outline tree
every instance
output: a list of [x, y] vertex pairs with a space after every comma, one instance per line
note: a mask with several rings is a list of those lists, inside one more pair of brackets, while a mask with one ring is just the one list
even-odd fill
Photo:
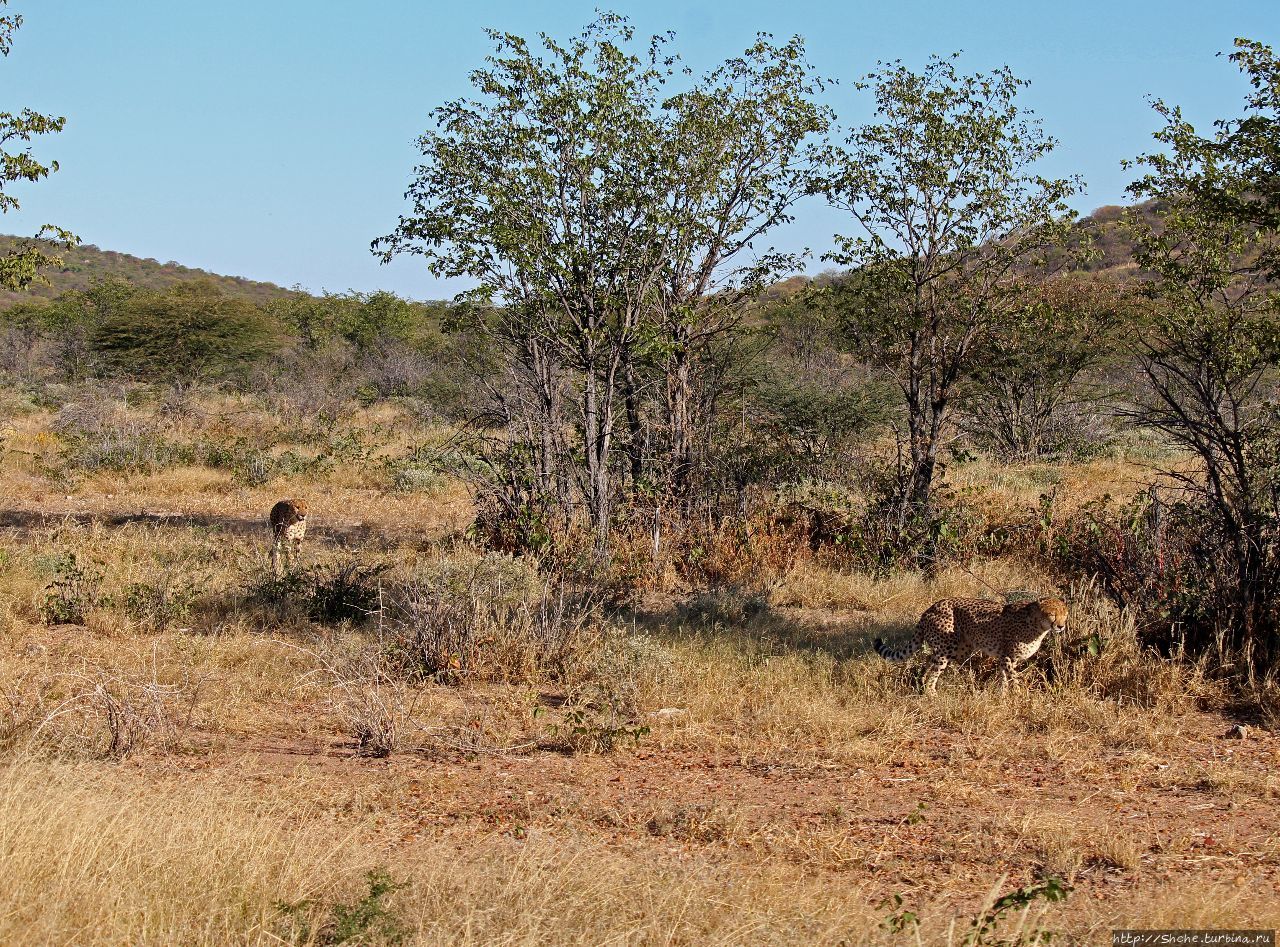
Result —
[[117, 316], [141, 291], [137, 286], [119, 278], [96, 280], [89, 289], [68, 291], [51, 300], [40, 300], [16, 305], [4, 313], [4, 321], [49, 340], [52, 358], [50, 367], [67, 381], [79, 381], [91, 375], [98, 369], [98, 360], [91, 348], [91, 338], [97, 326], [107, 319]]
[[[418, 139], [424, 159], [407, 194], [414, 207], [393, 233], [373, 244], [386, 260], [398, 252], [422, 255], [436, 276], [469, 276], [481, 284], [470, 297], [490, 319], [477, 325], [505, 352], [519, 394], [498, 396], [513, 429], [523, 427], [536, 461], [537, 492], [566, 504], [570, 486], [582, 499], [601, 551], [607, 543], [613, 499], [612, 460], [621, 365], [637, 334], [643, 310], [662, 272], [647, 210], [659, 206], [654, 192], [661, 182], [645, 176], [657, 147], [651, 115], [671, 64], [662, 51], [669, 38], [655, 37], [643, 55], [626, 51], [634, 32], [620, 16], [606, 14], [565, 45], [541, 34], [541, 56], [521, 37], [490, 31], [497, 50], [470, 78], [481, 98], [450, 101], [433, 112], [437, 128]], [[561, 427], [567, 400], [575, 412], [576, 445], [584, 462], [566, 466]]]
[[364, 294], [353, 291], [341, 294], [327, 292], [320, 296], [313, 296], [297, 288], [292, 294], [271, 302], [266, 307], [272, 314], [299, 334], [307, 348], [315, 350], [340, 339], [362, 352], [375, 348], [380, 342], [391, 339], [408, 340], [429, 318], [426, 307], [401, 298], [388, 291], [380, 291]]
[[[1184, 152], [1199, 153], [1204, 159], [1195, 175], [1184, 176], [1182, 182], [1200, 206], [1220, 216], [1271, 231], [1280, 230], [1280, 61], [1271, 47], [1256, 41], [1237, 38], [1231, 60], [1245, 73], [1253, 89], [1245, 103], [1246, 114], [1238, 119], [1216, 121], [1217, 133], [1213, 138], [1201, 138], [1183, 121], [1179, 110], [1156, 102], [1156, 108], [1167, 120], [1166, 129], [1157, 137], [1169, 144], [1181, 140]], [[1273, 252], [1268, 254], [1264, 267], [1273, 277], [1280, 273], [1280, 261]]]
[[[715, 352], [741, 322], [745, 303], [800, 264], [798, 255], [779, 253], [759, 244], [772, 229], [791, 221], [790, 208], [813, 186], [814, 138], [827, 132], [832, 112], [813, 100], [824, 84], [806, 60], [804, 43], [796, 37], [780, 47], [763, 34], [749, 50], [710, 71], [691, 87], [665, 101], [661, 118], [662, 165], [655, 169], [664, 181], [660, 207], [653, 210], [662, 224], [657, 235], [666, 266], [655, 299], [656, 344], [661, 354], [668, 485], [680, 496], [687, 492], [695, 465], [696, 441], [709, 435], [711, 418], [721, 391], [714, 383]], [[750, 261], [740, 262], [752, 250]]]
[[1035, 173], [1034, 166], [1057, 144], [1015, 100], [1025, 83], [1004, 67], [990, 74], [960, 75], [953, 57], [931, 59], [919, 74], [896, 62], [864, 77], [859, 87], [874, 92], [878, 119], [849, 133], [845, 145], [830, 148], [829, 169], [820, 188], [834, 206], [850, 213], [861, 234], [837, 239], [838, 249], [827, 258], [857, 271], [832, 293], [855, 351], [888, 375], [901, 391], [905, 410], [905, 444], [898, 470], [901, 520], [928, 525], [939, 452], [961, 383], [970, 373], [983, 343], [1021, 304], [1021, 293], [1044, 252], [1066, 241], [1071, 213], [1065, 201], [1080, 189], [1079, 179], [1050, 179]]
[[1154, 136], [1165, 149], [1136, 159], [1148, 171], [1129, 188], [1134, 197], [1157, 199], [1160, 227], [1148, 227], [1134, 217], [1138, 262], [1154, 274], [1155, 323], [1140, 358], [1148, 394], [1132, 410], [1136, 420], [1164, 434], [1199, 460], [1198, 470], [1168, 470], [1192, 500], [1188, 516], [1206, 581], [1196, 609], [1204, 620], [1197, 643], [1205, 647], [1218, 637], [1267, 664], [1280, 658], [1277, 610], [1280, 605], [1280, 296], [1274, 279], [1280, 271], [1280, 120], [1280, 62], [1269, 47], [1239, 39], [1232, 59], [1254, 85], [1242, 118], [1218, 121], [1212, 135], [1202, 137], [1175, 106], [1158, 101], [1153, 105], [1165, 124]]
[[1081, 384], [1081, 378], [1104, 365], [1119, 349], [1130, 359], [1133, 346], [1122, 344], [1121, 331], [1140, 328], [1142, 307], [1137, 293], [1125, 285], [1089, 278], [1081, 274], [1066, 274], [1026, 290], [1024, 300], [1007, 315], [980, 346], [965, 394], [963, 428], [983, 448], [1004, 459], [1033, 459], [1079, 447], [1090, 433], [1080, 428], [1079, 411], [1099, 402], [1108, 392], [1102, 384]]
[[[468, 325], [502, 355], [504, 384], [491, 388], [497, 413], [507, 428], [508, 459], [532, 465], [531, 483], [517, 476], [511, 495], [566, 511], [583, 509], [604, 551], [619, 490], [618, 435], [622, 428], [633, 486], [644, 477], [652, 441], [664, 441], [672, 475], [661, 485], [688, 483], [695, 434], [723, 385], [724, 337], [737, 323], [736, 303], [774, 274], [787, 258], [761, 250], [752, 264], [736, 263], [764, 233], [788, 219], [787, 209], [809, 186], [801, 158], [808, 135], [825, 127], [827, 113], [807, 100], [813, 89], [799, 40], [778, 48], [764, 36], [745, 54], [694, 82], [668, 51], [672, 35], [654, 37], [637, 53], [625, 18], [606, 14], [566, 44], [541, 35], [538, 52], [519, 36], [491, 32], [497, 50], [471, 78], [479, 97], [447, 103], [433, 112], [437, 127], [418, 140], [424, 159], [407, 194], [413, 206], [393, 233], [373, 245], [385, 260], [400, 252], [421, 255], [436, 276], [466, 276], [478, 281]], [[656, 388], [661, 424], [649, 416]], [[678, 75], [689, 87], [666, 94]]]
[[91, 329], [90, 346], [103, 372], [153, 380], [185, 382], [233, 376], [244, 372], [252, 362], [278, 348], [279, 336], [276, 324], [251, 302], [222, 294], [212, 283], [197, 281], [177, 285], [164, 292], [137, 292], [100, 316]]
[[[6, 186], [20, 181], [37, 182], [58, 169], [57, 162], [43, 164], [36, 160], [28, 144], [37, 136], [61, 131], [65, 125], [65, 118], [41, 114], [27, 108], [17, 113], [0, 112], [0, 214], [20, 208], [19, 200], [5, 190]], [[23, 242], [6, 254], [0, 256], [0, 289], [21, 290], [39, 278], [41, 268], [61, 263], [57, 256], [47, 252], [48, 239], [72, 247], [78, 240], [68, 230], [51, 225], [43, 226], [33, 240]], [[0, 55], [7, 57], [11, 50], [14, 35], [23, 22], [20, 15], [0, 14]], [[0, 0], [0, 7], [7, 6], [7, 0]], [[10, 150], [15, 143], [19, 144], [18, 150]]]

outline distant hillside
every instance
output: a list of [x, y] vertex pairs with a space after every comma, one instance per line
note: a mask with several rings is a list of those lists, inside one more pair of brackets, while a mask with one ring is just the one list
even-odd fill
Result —
[[1124, 221], [1125, 211], [1132, 210], [1148, 226], [1159, 230], [1158, 208], [1154, 200], [1127, 207], [1104, 205], [1078, 221], [1075, 234], [1069, 242], [1075, 248], [1087, 238], [1096, 256], [1082, 267], [1086, 271], [1121, 281], [1141, 277], [1134, 255], [1135, 244]]
[[[65, 262], [62, 268], [46, 270], [44, 274], [47, 284], [34, 285], [24, 292], [18, 293], [0, 290], [0, 309], [5, 309], [17, 302], [40, 298], [51, 298], [63, 292], [88, 288], [94, 280], [115, 277], [149, 289], [163, 289], [178, 283], [195, 279], [210, 280], [229, 295], [239, 296], [260, 303], [289, 294], [287, 290], [273, 284], [236, 277], [213, 274], [173, 262], [161, 263], [154, 259], [145, 259], [88, 245], [83, 245], [72, 250], [57, 250]], [[18, 238], [0, 235], [0, 254], [7, 252], [18, 242]]]
[[[162, 263], [88, 245], [68, 251], [58, 251], [65, 261], [63, 268], [45, 271], [46, 285], [34, 285], [21, 294], [0, 290], [0, 310], [31, 298], [51, 298], [63, 292], [88, 288], [95, 279], [116, 277], [146, 288], [163, 289], [177, 283], [194, 279], [209, 279], [226, 293], [260, 303], [288, 295], [289, 290], [273, 284], [211, 273], [172, 262]], [[1122, 222], [1123, 207], [1103, 206], [1079, 220], [1071, 244], [1076, 245], [1087, 237], [1098, 254], [1082, 268], [1111, 279], [1124, 280], [1141, 277], [1132, 258], [1133, 243]], [[766, 293], [769, 299], [786, 299], [809, 284], [809, 278], [797, 276], [780, 282]], [[1149, 222], [1156, 221], [1154, 201], [1134, 206], [1139, 214]], [[0, 235], [0, 253], [7, 252], [19, 238]]]
[[[1067, 239], [1066, 248], [1050, 250], [1046, 262], [1051, 272], [1063, 267], [1090, 273], [1105, 280], [1119, 282], [1148, 279], [1151, 275], [1140, 269], [1134, 258], [1136, 246], [1125, 219], [1127, 212], [1133, 211], [1144, 224], [1158, 230], [1161, 226], [1156, 201], [1150, 200], [1138, 204], [1125, 206], [1105, 205], [1078, 219]], [[801, 291], [809, 285], [812, 279], [805, 277], [792, 277], [770, 286], [765, 297], [769, 299], [785, 299]], [[1082, 264], [1074, 255], [1086, 243], [1091, 250], [1090, 258]], [[819, 281], [838, 279], [842, 273], [832, 270], [815, 278]]]

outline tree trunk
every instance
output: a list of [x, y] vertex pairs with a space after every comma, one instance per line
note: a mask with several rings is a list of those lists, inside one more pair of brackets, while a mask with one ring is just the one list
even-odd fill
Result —
[[584, 376], [583, 407], [583, 444], [587, 470], [587, 503], [590, 520], [594, 530], [598, 555], [607, 555], [610, 527], [610, 483], [608, 459], [610, 435], [601, 402], [599, 378], [589, 370]]
[[669, 445], [670, 480], [673, 493], [678, 498], [686, 498], [691, 487], [693, 462], [691, 362], [687, 334], [683, 329], [676, 329], [673, 333], [674, 347], [667, 366], [667, 407], [670, 444]]
[[622, 368], [625, 406], [628, 436], [627, 451], [631, 484], [634, 489], [643, 479], [648, 450], [648, 440], [641, 413], [640, 400], [639, 381], [629, 347], [623, 354]]

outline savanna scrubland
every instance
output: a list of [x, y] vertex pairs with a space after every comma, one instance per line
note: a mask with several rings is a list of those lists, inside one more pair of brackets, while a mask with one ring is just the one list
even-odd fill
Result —
[[[438, 109], [399, 224], [375, 249], [420, 255], [437, 275], [470, 275], [480, 288], [453, 303], [414, 304], [385, 293], [316, 296], [124, 272], [60, 286], [55, 244], [36, 243], [2, 274], [15, 293], [42, 271], [54, 286], [0, 312], [4, 472], [0, 516], [0, 938], [4, 943], [797, 943], [1109, 943], [1111, 928], [1280, 927], [1280, 831], [1277, 827], [1277, 526], [1276, 59], [1266, 46], [1241, 40], [1232, 59], [1253, 84], [1242, 113], [1205, 137], [1160, 103], [1156, 149], [1135, 161], [1134, 205], [1074, 220], [1065, 203], [1081, 185], [1034, 171], [1054, 143], [1019, 107], [1013, 73], [964, 74], [956, 58], [882, 67], [865, 80], [879, 110], [871, 125], [841, 130], [798, 43], [761, 43], [703, 77], [671, 70], [665, 45], [634, 44], [625, 21], [607, 16], [564, 44], [494, 35], [495, 57], [474, 77], [477, 99]], [[905, 635], [928, 604], [951, 595], [1017, 599], [1063, 595], [1072, 615], [1006, 694], [983, 661], [948, 671], [934, 697], [920, 694], [918, 668], [884, 662], [869, 642]], [[850, 212], [829, 272], [809, 280], [761, 244], [806, 195]], [[301, 562], [273, 573], [265, 514], [283, 496], [311, 506]]]

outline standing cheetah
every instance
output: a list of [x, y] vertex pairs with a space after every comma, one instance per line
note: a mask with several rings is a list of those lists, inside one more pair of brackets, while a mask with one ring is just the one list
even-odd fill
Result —
[[927, 644], [932, 657], [925, 678], [925, 690], [933, 693], [940, 675], [950, 662], [962, 660], [977, 652], [1001, 660], [1004, 687], [1016, 678], [1016, 665], [1034, 655], [1049, 631], [1062, 632], [1068, 619], [1068, 608], [1061, 599], [1045, 598], [1037, 601], [1004, 605], [994, 601], [974, 599], [945, 599], [935, 603], [923, 614], [912, 637], [896, 647], [889, 647], [877, 637], [873, 645], [878, 654], [890, 660], [902, 661]]
[[282, 556], [290, 569], [295, 564], [306, 529], [307, 503], [301, 500], [285, 499], [276, 503], [271, 509], [268, 517], [274, 543], [271, 555], [272, 568], [277, 576], [282, 575], [281, 562]]

